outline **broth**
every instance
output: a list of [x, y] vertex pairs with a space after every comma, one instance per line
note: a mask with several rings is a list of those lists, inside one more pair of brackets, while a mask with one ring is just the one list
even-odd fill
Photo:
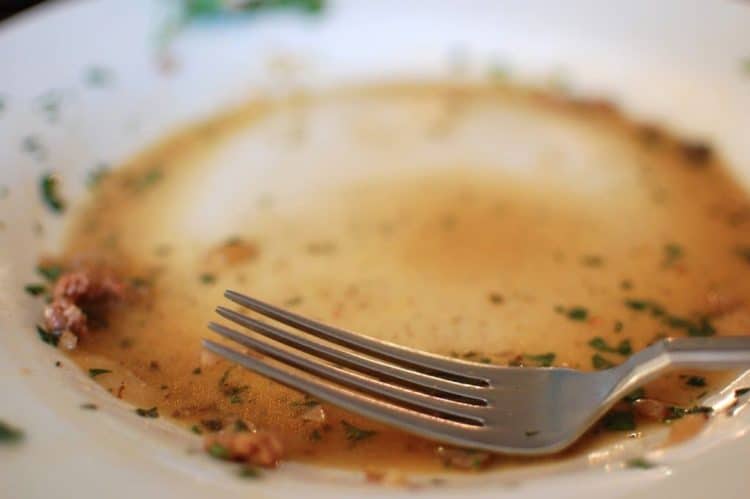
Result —
[[[341, 327], [408, 346], [476, 362], [535, 365], [546, 362], [591, 371], [594, 362], [620, 363], [628, 354], [593, 348], [590, 341], [600, 337], [608, 350], [626, 344], [635, 352], [661, 337], [706, 333], [705, 323], [720, 335], [749, 330], [750, 316], [744, 302], [750, 294], [746, 195], [711, 152], [626, 120], [607, 106], [564, 100], [514, 88], [415, 84], [345, 91], [256, 102], [174, 135], [105, 177], [72, 222], [61, 260], [105, 262], [129, 278], [141, 297], [112, 308], [106, 325], [81, 341], [71, 355], [81, 367], [112, 370], [95, 378], [115, 395], [205, 433], [239, 419], [281, 435], [290, 459], [350, 468], [428, 470], [442, 467], [435, 444], [324, 404], [325, 424], [302, 419], [314, 403], [299, 393], [223, 361], [201, 362], [200, 338], [213, 336], [205, 327], [226, 289], [233, 289]], [[674, 373], [646, 387], [647, 396], [686, 408], [697, 404], [707, 391], [720, 387], [722, 374]], [[343, 422], [377, 433], [361, 440], [349, 438]], [[583, 451], [596, 442], [597, 431], [565, 454]], [[247, 163], [222, 154], [247, 147]], [[536, 461], [498, 456], [495, 466]], [[663, 319], [663, 315], [687, 320], [692, 326], [678, 326]], [[663, 308], [662, 316], [652, 313], [652, 304]], [[263, 146], [279, 152], [262, 156]]]

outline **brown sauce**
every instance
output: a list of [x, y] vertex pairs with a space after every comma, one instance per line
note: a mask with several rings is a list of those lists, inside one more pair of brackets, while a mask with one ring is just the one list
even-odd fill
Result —
[[[304, 395], [222, 361], [201, 362], [201, 340], [225, 289], [235, 289], [335, 325], [416, 348], [479, 362], [538, 364], [540, 356], [553, 353], [555, 365], [591, 370], [595, 353], [613, 364], [623, 361], [628, 353], [600, 352], [588, 344], [597, 336], [615, 348], [625, 340], [635, 352], [661, 337], [689, 335], [688, 327], [672, 327], [649, 311], [626, 305], [627, 300], [660, 304], [667, 316], [683, 318], [697, 325], [705, 318], [718, 335], [750, 330], [750, 262], [741, 249], [750, 246], [747, 196], [712, 154], [696, 155], [663, 133], [628, 122], [606, 106], [576, 104], [508, 88], [406, 85], [253, 103], [167, 139], [104, 178], [72, 222], [63, 254], [63, 261], [101, 261], [113, 266], [142, 291], [139, 298], [113, 309], [107, 325], [83, 340], [71, 355], [82, 367], [112, 370], [95, 378], [116, 396], [205, 433], [240, 419], [282, 436], [289, 459], [350, 468], [428, 470], [443, 467], [434, 444], [324, 404], [325, 424], [301, 418], [312, 404]], [[720, 387], [721, 374], [675, 373], [646, 387], [646, 395], [681, 407], [694, 407], [705, 394]], [[248, 153], [248, 164], [267, 173], [247, 177], [222, 175], [221, 151], [255, 140], [282, 151], [270, 159]], [[377, 434], [357, 441], [348, 438], [342, 421]], [[338, 168], [365, 172], [337, 182], [319, 180]], [[246, 184], [247, 196], [235, 192], [232, 202], [217, 194], [229, 184]], [[303, 177], [309, 188], [301, 194], [276, 179]], [[606, 431], [597, 431], [564, 455], [587, 450]], [[498, 456], [495, 466], [533, 461]], [[202, 221], [201, 206], [211, 213], [211, 202], [223, 208]], [[335, 133], [323, 133], [328, 119]], [[306, 153], [316, 168], [304, 166]], [[704, 381], [688, 383], [690, 374]]]

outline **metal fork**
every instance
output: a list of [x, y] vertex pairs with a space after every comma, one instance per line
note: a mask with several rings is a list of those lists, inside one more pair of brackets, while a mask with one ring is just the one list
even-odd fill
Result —
[[[207, 350], [277, 381], [335, 405], [429, 438], [458, 446], [516, 455], [539, 455], [557, 452], [569, 446], [616, 403], [633, 390], [671, 368], [690, 368], [710, 370], [750, 368], [750, 337], [681, 338], [661, 341], [637, 353], [617, 367], [595, 372], [584, 372], [563, 368], [502, 367], [451, 359], [418, 351], [323, 324], [233, 291], [225, 291], [225, 298], [291, 328], [283, 328], [254, 319], [220, 306], [216, 313], [232, 322], [261, 334], [272, 341], [246, 335], [213, 321], [208, 328], [228, 339], [313, 376], [280, 367], [264, 358], [249, 356], [210, 340], [204, 340], [203, 345]], [[274, 341], [293, 348], [279, 348]], [[327, 341], [311, 340], [310, 335]]]

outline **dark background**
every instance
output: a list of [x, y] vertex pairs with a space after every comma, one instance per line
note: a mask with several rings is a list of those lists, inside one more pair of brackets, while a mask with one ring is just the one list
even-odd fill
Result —
[[0, 0], [0, 21], [7, 18], [16, 13], [24, 9], [40, 3], [45, 0]]

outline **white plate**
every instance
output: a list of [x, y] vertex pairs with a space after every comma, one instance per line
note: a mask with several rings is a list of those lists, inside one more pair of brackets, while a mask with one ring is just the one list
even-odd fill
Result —
[[[201, 26], [184, 31], [171, 49], [179, 67], [165, 75], [155, 62], [154, 49], [166, 19], [166, 2], [105, 0], [61, 3], [37, 9], [0, 26], [0, 185], [9, 188], [0, 201], [0, 358], [0, 418], [21, 425], [28, 435], [22, 446], [0, 448], [0, 498], [72, 497], [86, 498], [183, 497], [298, 497], [427, 495], [431, 497], [614, 497], [621, 496], [658, 497], [747, 497], [746, 457], [750, 451], [750, 411], [717, 422], [700, 437], [680, 447], [649, 455], [663, 466], [647, 471], [623, 470], [619, 464], [601, 465], [624, 447], [587, 458], [594, 465], [579, 461], [532, 472], [490, 474], [415, 492], [364, 485], [360, 474], [322, 471], [294, 464], [259, 482], [240, 481], [223, 466], [185, 451], [198, 445], [195, 439], [161, 422], [145, 425], [63, 359], [63, 369], [52, 367], [60, 355], [38, 341], [29, 326], [39, 314], [39, 305], [22, 294], [40, 252], [54, 250], [60, 226], [41, 206], [36, 190], [40, 173], [53, 169], [64, 173], [69, 200], [82, 193], [85, 176], [97, 162], [117, 163], [178, 125], [264, 92], [279, 90], [278, 60], [294, 60], [303, 66], [295, 84], [318, 87], [347, 82], [418, 77], [482, 78], [491, 64], [501, 63], [522, 79], [564, 78], [574, 91], [614, 98], [633, 116], [659, 120], [681, 133], [712, 140], [744, 181], [750, 181], [750, 75], [740, 66], [750, 55], [750, 5], [735, 1], [666, 0], [594, 1], [336, 1], [324, 16], [310, 20], [284, 12], [251, 20]], [[105, 67], [112, 79], [97, 87], [87, 82], [92, 67]], [[45, 151], [30, 152], [21, 146], [30, 135], [40, 140]], [[103, 407], [96, 414], [78, 409], [79, 403], [94, 400]], [[38, 221], [45, 228], [42, 236], [34, 230]], [[52, 108], [61, 96], [58, 118]]]

